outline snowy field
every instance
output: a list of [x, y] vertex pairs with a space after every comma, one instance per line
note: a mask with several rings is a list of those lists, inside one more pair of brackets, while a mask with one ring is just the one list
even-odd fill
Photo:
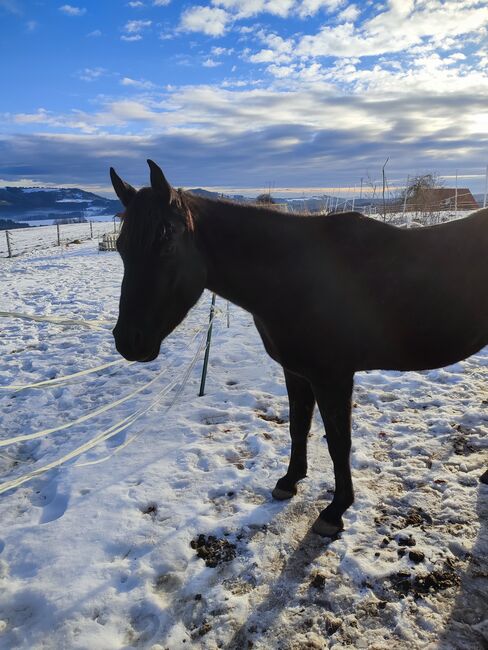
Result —
[[[475, 650], [488, 643], [487, 486], [478, 482], [486, 466], [488, 415], [488, 349], [453, 367], [423, 373], [369, 372], [356, 375], [352, 464], [357, 500], [346, 516], [346, 530], [332, 542], [310, 533], [311, 523], [331, 497], [332, 469], [319, 415], [315, 416], [310, 443], [309, 475], [291, 502], [272, 502], [271, 490], [286, 468], [289, 449], [287, 401], [281, 371], [265, 354], [249, 315], [232, 306], [227, 329], [225, 301], [218, 299], [206, 394], [197, 398], [210, 296], [206, 295], [163, 346], [160, 357], [150, 364], [119, 363], [57, 383], [53, 379], [118, 361], [109, 329], [116, 317], [122, 268], [117, 253], [97, 253], [95, 240], [61, 250], [54, 248], [0, 261], [2, 332], [0, 343], [0, 648], [33, 650], [149, 648], [153, 650], [194, 648], [273, 649], [369, 648], [376, 650], [435, 648]], [[73, 322], [32, 321], [8, 316], [5, 312], [66, 318]], [[45, 385], [18, 390], [10, 388], [45, 381]]]

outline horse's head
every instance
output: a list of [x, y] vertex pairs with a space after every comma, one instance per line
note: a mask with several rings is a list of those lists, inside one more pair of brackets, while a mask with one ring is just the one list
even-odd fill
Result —
[[118, 322], [113, 330], [117, 351], [128, 360], [151, 361], [157, 357], [162, 340], [181, 322], [202, 293], [205, 283], [205, 267], [193, 239], [193, 219], [183, 194], [172, 189], [158, 166], [149, 159], [151, 186], [137, 190], [120, 179], [112, 167], [110, 173], [114, 190], [125, 208], [117, 248], [125, 265], [121, 291]]

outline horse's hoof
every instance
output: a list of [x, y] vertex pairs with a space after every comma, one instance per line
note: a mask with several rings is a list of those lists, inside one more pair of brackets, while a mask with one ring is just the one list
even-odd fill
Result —
[[282, 488], [275, 487], [272, 492], [272, 497], [276, 500], [286, 500], [291, 498], [296, 495], [296, 489], [295, 491], [291, 491], [280, 489]]
[[312, 527], [312, 531], [323, 537], [335, 537], [339, 532], [343, 530], [343, 526], [342, 522], [339, 524], [335, 524], [327, 521], [319, 516], [314, 523]]

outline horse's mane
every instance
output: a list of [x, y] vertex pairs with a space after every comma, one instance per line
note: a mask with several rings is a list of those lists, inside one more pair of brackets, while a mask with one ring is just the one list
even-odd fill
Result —
[[194, 232], [194, 221], [192, 211], [187, 200], [188, 196], [182, 188], [178, 188], [173, 194], [172, 203], [174, 203], [179, 211], [182, 212], [185, 218], [186, 228], [187, 232], [192, 233]]

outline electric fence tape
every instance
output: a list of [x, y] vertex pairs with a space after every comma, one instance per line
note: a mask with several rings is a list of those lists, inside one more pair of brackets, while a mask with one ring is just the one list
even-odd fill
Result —
[[[0, 494], [15, 488], [73, 459], [88, 451], [103, 441], [107, 440], [126, 429], [146, 413], [154, 406], [159, 403], [164, 396], [171, 390], [180, 383], [178, 396], [185, 386], [179, 382], [179, 378], [176, 378], [161, 390], [150, 404], [138, 410], [106, 429], [90, 440], [60, 458], [15, 479], [0, 484]], [[198, 357], [205, 344], [208, 328], [206, 328], [196, 352], [186, 372], [184, 373], [185, 381], [187, 381], [190, 373], [198, 359]], [[210, 327], [214, 319], [208, 326]]]

